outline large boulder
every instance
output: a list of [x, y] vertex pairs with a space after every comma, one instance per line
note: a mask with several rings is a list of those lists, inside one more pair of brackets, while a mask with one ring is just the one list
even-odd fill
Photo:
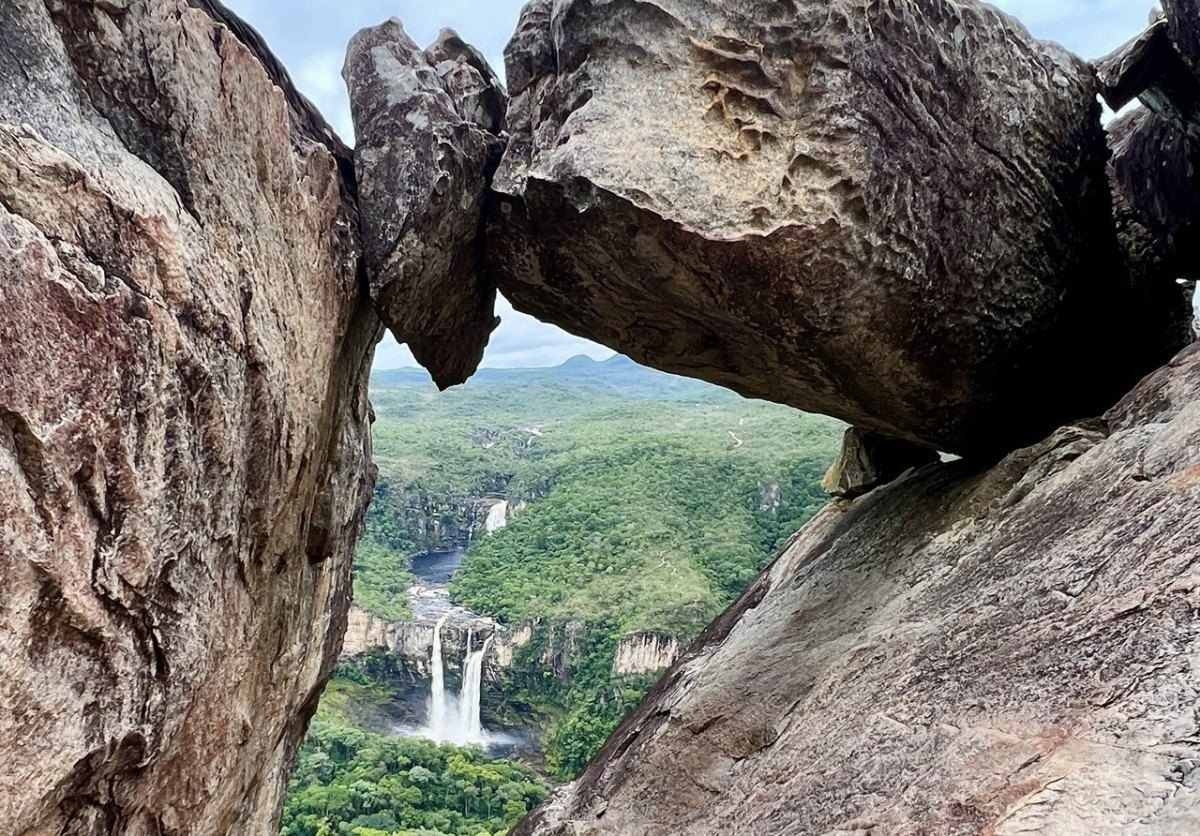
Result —
[[[1191, 299], [1179, 282], [1200, 279], [1200, 66], [1190, 66], [1184, 58], [1188, 34], [1200, 28], [1200, 17], [1182, 11], [1183, 4], [1176, 4], [1171, 17], [1155, 17], [1146, 31], [1095, 64], [1104, 97], [1114, 110], [1121, 110], [1139, 97], [1145, 106], [1126, 113], [1109, 124], [1108, 133], [1112, 153], [1108, 171], [1117, 233], [1125, 258], [1133, 297], [1126, 332], [1130, 340], [1162, 350], [1190, 338], [1192, 323]], [[1165, 317], [1147, 316], [1144, 312], [1159, 310]]]
[[521, 836], [759, 834], [1166, 834], [1200, 833], [1200, 719], [1200, 513], [1200, 344], [1145, 380], [1101, 420], [1068, 427], [980, 472], [970, 461], [933, 465], [852, 503], [831, 505], [669, 671], [576, 783], [563, 789], [515, 830]]
[[481, 54], [447, 29], [428, 50], [421, 50], [406, 34], [400, 21], [394, 19], [360, 32], [351, 40], [344, 70], [357, 137], [355, 157], [369, 288], [384, 321], [442, 387], [462, 383], [476, 370], [496, 321], [494, 314], [495, 288], [481, 274], [483, 200], [504, 145], [498, 137], [507, 103], [502, 86]]
[[366, 380], [379, 325], [359, 280], [359, 239], [349, 152], [297, 92], [251, 31], [214, 1], [5, 0], [0, 6], [0, 589], [0, 834], [265, 834], [274, 832], [292, 758], [339, 650], [349, 602], [351, 554], [371, 487]]
[[667, 370], [711, 380], [751, 395], [837, 416], [861, 428], [956, 452], [990, 450], [1033, 439], [1064, 418], [1104, 408], [1154, 364], [1104, 334], [1124, 293], [1104, 178], [1106, 152], [1091, 68], [1056, 45], [1039, 42], [1005, 14], [980, 3], [734, 0], [667, 0], [658, 3], [532, 0], [506, 53], [511, 141], [493, 184], [499, 198], [489, 216], [488, 269], [514, 306]]

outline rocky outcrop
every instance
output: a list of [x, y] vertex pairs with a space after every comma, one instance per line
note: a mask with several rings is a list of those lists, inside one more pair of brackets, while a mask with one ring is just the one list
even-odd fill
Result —
[[342, 659], [351, 659], [376, 651], [383, 651], [400, 657], [426, 678], [429, 672], [429, 661], [433, 640], [433, 625], [405, 621], [393, 622], [381, 618], [356, 606], [352, 606], [348, 615], [348, 621], [341, 653]]
[[617, 675], [637, 675], [657, 672], [667, 669], [678, 658], [680, 650], [678, 640], [671, 636], [647, 633], [638, 633], [623, 638], [618, 645], [613, 664], [613, 673]]
[[1096, 83], [1088, 65], [1054, 45], [1039, 43], [1012, 19], [982, 4], [817, 2], [678, 0], [660, 3], [533, 0], [506, 54], [511, 101], [507, 124], [512, 137], [493, 186], [499, 197], [489, 217], [487, 268], [513, 305], [664, 369], [707, 379], [748, 394], [844, 418], [858, 427], [953, 452], [975, 453], [1033, 440], [1063, 419], [1101, 409], [1169, 353], [1147, 360], [1140, 345], [1114, 352], [1095, 336], [1130, 315], [1103, 178], [1106, 151], [1095, 103]]
[[379, 26], [361, 31], [350, 43], [344, 74], [350, 93], [356, 136], [355, 164], [360, 187], [365, 252], [371, 293], [386, 323], [442, 388], [463, 382], [476, 370], [497, 321], [493, 315], [495, 288], [480, 276], [482, 208], [487, 186], [503, 147], [498, 135], [506, 104], [502, 86], [482, 56], [448, 29], [424, 52], [406, 34], [400, 21], [393, 19]]
[[803, 531], [780, 559], [691, 648], [612, 738], [581, 779], [517, 829], [520, 834], [849, 833], [1188, 833], [1200, 830], [1200, 802], [1194, 780], [1200, 749], [1197, 717], [1200, 587], [1200, 344], [1148, 378], [1098, 422], [1071, 426], [979, 473], [967, 462], [933, 465], [853, 503], [831, 506]]
[[839, 456], [824, 477], [823, 487], [829, 494], [842, 498], [855, 498], [897, 478], [910, 469], [921, 467], [940, 460], [936, 451], [850, 427], [844, 435]]
[[0, 574], [0, 739], [0, 833], [177, 834], [270, 833], [276, 820], [291, 761], [337, 653], [348, 607], [351, 553], [371, 487], [366, 378], [379, 327], [359, 280], [359, 246], [348, 151], [291, 86], [284, 72], [218, 3], [7, 0], [0, 7]]
[[[1118, 111], [1139, 97], [1146, 106], [1116, 119], [1109, 127], [1109, 142], [1113, 154], [1108, 169], [1118, 236], [1127, 263], [1132, 295], [1129, 337], [1157, 352], [1190, 341], [1192, 334], [1192, 305], [1179, 280], [1200, 278], [1200, 73], [1189, 67], [1181, 45], [1173, 40], [1183, 34], [1175, 20], [1157, 16], [1145, 32], [1096, 64], [1107, 103]], [[1143, 327], [1153, 319], [1144, 312], [1155, 310], [1167, 312], [1169, 317], [1159, 325]]]

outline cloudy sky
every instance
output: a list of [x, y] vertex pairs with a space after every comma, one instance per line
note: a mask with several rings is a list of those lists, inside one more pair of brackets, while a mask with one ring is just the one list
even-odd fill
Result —
[[[256, 27], [284, 62], [300, 89], [309, 96], [348, 142], [353, 137], [348, 101], [340, 74], [346, 44], [355, 31], [393, 16], [401, 19], [410, 35], [420, 44], [430, 43], [442, 27], [452, 27], [484, 52], [498, 72], [503, 72], [503, 48], [514, 28], [523, 0], [265, 0], [225, 0], [226, 4]], [[1138, 32], [1147, 22], [1152, 0], [996, 0], [995, 4], [1020, 18], [1037, 37], [1055, 40], [1087, 58], [1102, 56]], [[554, 365], [577, 353], [587, 353], [601, 360], [613, 352], [516, 312], [502, 299], [498, 313], [504, 321], [490, 343], [483, 365], [497, 367]], [[415, 365], [408, 351], [388, 337], [377, 350], [376, 369]]]

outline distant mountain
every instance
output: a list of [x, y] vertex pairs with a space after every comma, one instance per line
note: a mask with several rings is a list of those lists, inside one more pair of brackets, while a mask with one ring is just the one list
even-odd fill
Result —
[[[657, 400], [676, 400], [710, 396], [725, 390], [704, 382], [663, 372], [640, 365], [628, 357], [618, 354], [605, 361], [597, 361], [586, 355], [577, 355], [554, 367], [534, 368], [482, 368], [464, 385], [468, 388], [518, 386], [562, 386], [600, 390], [633, 398]], [[429, 375], [420, 367], [375, 371], [371, 378], [371, 387], [375, 389], [390, 389], [432, 386]]]

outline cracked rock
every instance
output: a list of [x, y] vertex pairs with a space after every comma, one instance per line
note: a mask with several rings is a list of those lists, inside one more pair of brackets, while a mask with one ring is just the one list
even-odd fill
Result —
[[338, 654], [349, 605], [352, 551], [372, 487], [366, 382], [379, 325], [358, 279], [358, 224], [345, 147], [291, 85], [255, 34], [214, 0], [101, 3], [82, 0], [6, 0], [0, 6], [0, 659], [0, 833], [87, 836], [258, 834], [275, 832], [292, 759]]

